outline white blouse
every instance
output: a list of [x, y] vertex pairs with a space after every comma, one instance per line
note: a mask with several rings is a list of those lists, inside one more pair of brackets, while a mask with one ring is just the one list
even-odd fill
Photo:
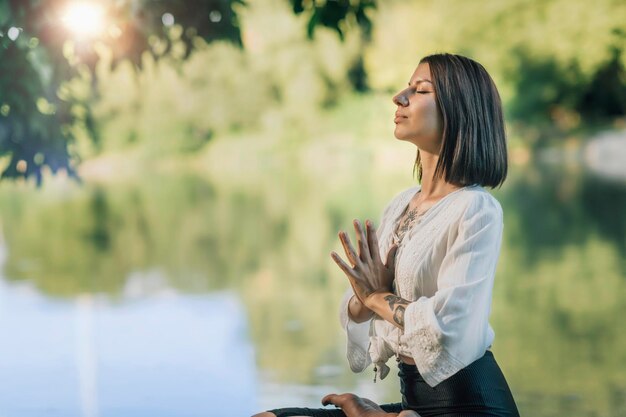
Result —
[[[394, 292], [411, 303], [406, 307], [404, 332], [376, 315], [366, 322], [356, 323], [348, 317], [348, 302], [354, 291], [349, 287], [341, 303], [340, 320], [347, 334], [347, 358], [353, 372], [361, 372], [372, 362], [377, 365], [379, 378], [383, 379], [389, 371], [386, 361], [397, 353], [413, 358], [421, 375], [430, 386], [435, 386], [482, 356], [493, 342], [494, 332], [488, 322], [496, 266], [500, 251], [503, 225], [502, 210], [499, 202], [480, 186], [474, 185], [461, 188], [450, 193], [431, 206], [404, 235], [400, 242], [396, 256]], [[394, 234], [401, 217], [413, 197], [421, 187], [415, 186], [396, 195], [384, 210], [377, 232], [381, 259], [385, 260], [388, 251], [394, 242]]]

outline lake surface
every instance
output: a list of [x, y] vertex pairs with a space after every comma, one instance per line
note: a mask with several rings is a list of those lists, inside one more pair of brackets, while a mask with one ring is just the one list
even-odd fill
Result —
[[[25, 184], [0, 183], [0, 416], [245, 416], [267, 408], [292, 405], [317, 406], [325, 393], [351, 391], [380, 402], [399, 401], [396, 375], [374, 385], [372, 370], [352, 375], [345, 360], [345, 340], [337, 320], [337, 305], [348, 283], [329, 257], [329, 251], [340, 249], [336, 231], [349, 229], [352, 218], [378, 220], [386, 203], [397, 193], [413, 184], [409, 168], [376, 176], [355, 157], [352, 165], [313, 170], [269, 163], [261, 170], [246, 168], [218, 175], [155, 175], [139, 180], [77, 184], [55, 179], [38, 191]], [[491, 322], [496, 334], [493, 350], [511, 386], [523, 416], [626, 416], [626, 333], [621, 320], [626, 314], [626, 183], [598, 178], [577, 165], [540, 163], [514, 167], [504, 187], [493, 192], [504, 208], [505, 233], [495, 286]]]

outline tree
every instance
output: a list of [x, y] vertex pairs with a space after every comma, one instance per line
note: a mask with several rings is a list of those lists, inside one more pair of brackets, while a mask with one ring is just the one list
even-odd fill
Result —
[[[244, 0], [124, 0], [111, 1], [29, 0], [0, 0], [0, 156], [9, 157], [8, 167], [1, 173], [2, 178], [35, 177], [38, 184], [42, 182], [42, 168], [47, 167], [54, 173], [63, 169], [72, 177], [77, 178], [75, 166], [81, 158], [71, 148], [78, 132], [84, 132], [94, 141], [99, 141], [96, 123], [90, 109], [97, 81], [95, 69], [100, 57], [99, 48], [107, 48], [112, 52], [112, 68], [125, 60], [132, 62], [136, 71], [141, 71], [143, 53], [148, 53], [156, 60], [167, 58], [184, 61], [193, 53], [198, 37], [208, 43], [218, 40], [227, 40], [242, 48], [241, 34], [236, 10], [247, 5]], [[371, 22], [364, 11], [375, 6], [375, 0], [317, 0], [290, 0], [294, 14], [306, 13], [310, 16], [306, 30], [309, 38], [313, 38], [316, 25], [334, 28], [342, 40], [347, 20], [356, 21], [368, 38], [371, 31]], [[72, 88], [70, 81], [76, 77], [90, 80], [91, 87], [88, 91]], [[358, 88], [363, 85], [364, 73], [362, 67], [354, 69], [353, 84]], [[175, 25], [182, 28], [180, 36], [175, 38], [170, 35]]]

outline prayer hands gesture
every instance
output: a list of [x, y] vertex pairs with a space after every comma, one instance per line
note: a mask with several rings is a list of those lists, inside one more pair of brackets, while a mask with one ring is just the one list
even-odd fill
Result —
[[365, 231], [358, 220], [354, 220], [358, 250], [357, 254], [346, 233], [342, 231], [339, 232], [339, 237], [345, 251], [348, 260], [352, 266], [348, 265], [335, 251], [331, 252], [332, 258], [347, 276], [356, 296], [365, 306], [369, 307], [370, 296], [378, 292], [392, 292], [392, 285], [394, 278], [395, 257], [398, 245], [393, 245], [388, 252], [385, 264], [380, 257], [379, 246], [375, 230], [371, 222], [367, 219]]

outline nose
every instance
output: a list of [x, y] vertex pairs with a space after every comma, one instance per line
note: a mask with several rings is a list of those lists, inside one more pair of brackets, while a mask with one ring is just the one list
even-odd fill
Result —
[[403, 106], [404, 107], [408, 106], [409, 102], [408, 98], [404, 95], [404, 91], [400, 93], [395, 95], [392, 99], [393, 103], [399, 106]]

